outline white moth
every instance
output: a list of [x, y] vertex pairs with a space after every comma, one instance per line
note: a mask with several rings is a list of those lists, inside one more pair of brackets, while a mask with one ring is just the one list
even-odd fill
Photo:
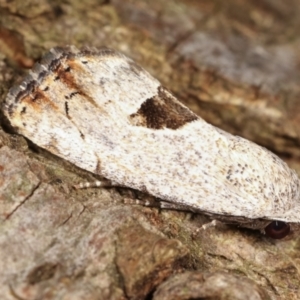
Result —
[[300, 223], [300, 187], [298, 176], [282, 160], [264, 148], [240, 137], [229, 134], [207, 123], [182, 104], [153, 77], [127, 57], [110, 49], [87, 49], [80, 51], [72, 46], [64, 48], [53, 48], [33, 69], [20, 85], [11, 89], [3, 105], [4, 114], [16, 130], [36, 144], [88, 171], [98, 174], [117, 184], [145, 192], [160, 199], [163, 207], [177, 208], [207, 214], [216, 219], [255, 229], [264, 229], [273, 237], [281, 238], [289, 232], [289, 226], [284, 223]]

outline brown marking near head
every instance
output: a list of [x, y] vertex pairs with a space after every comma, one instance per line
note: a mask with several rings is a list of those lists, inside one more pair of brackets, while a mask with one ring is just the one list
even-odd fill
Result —
[[93, 106], [98, 107], [98, 106], [92, 97], [91, 97], [83, 91], [82, 87], [81, 87], [77, 84], [75, 79], [71, 72], [69, 71], [76, 70], [80, 70], [81, 73], [83, 69], [79, 64], [72, 60], [68, 60], [68, 64], [70, 68], [66, 70], [61, 64], [57, 66], [57, 68], [52, 72], [55, 74], [55, 78], [56, 78], [62, 82], [71, 90], [72, 90], [78, 94], [82, 95], [85, 99], [89, 101]]
[[[39, 89], [35, 89], [31, 94], [29, 94], [22, 99], [22, 102], [27, 104], [25, 105], [29, 107], [38, 112], [48, 106], [49, 108], [50, 106], [52, 110], [57, 110], [58, 108], [56, 104], [51, 101], [51, 99], [45, 95], [44, 91], [43, 91]], [[26, 110], [24, 112], [24, 108], [23, 106], [21, 113], [24, 114]]]
[[78, 60], [69, 59], [68, 61], [67, 59], [67, 64], [68, 64], [71, 70], [75, 70], [76, 72], [80, 72], [82, 75], [82, 73], [86, 73], [86, 71], [82, 65], [83, 64], [80, 64], [76, 61]]
[[155, 96], [146, 100], [141, 106], [138, 111], [130, 116], [130, 121], [133, 125], [138, 126], [143, 126], [148, 128], [159, 129], [167, 128], [176, 130], [181, 127], [187, 123], [198, 119], [197, 115], [196, 115], [183, 105], [163, 87], [158, 87], [158, 94]]

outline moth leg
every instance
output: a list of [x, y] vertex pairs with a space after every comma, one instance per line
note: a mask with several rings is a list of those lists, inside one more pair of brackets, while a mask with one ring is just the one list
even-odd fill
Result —
[[[149, 195], [146, 199], [141, 200], [137, 199], [125, 198], [124, 201], [125, 204], [135, 204], [150, 207], [157, 207], [163, 209], [176, 210], [189, 212], [196, 213], [202, 213], [198, 211], [189, 206], [182, 204], [178, 204], [164, 201]], [[198, 228], [192, 233], [193, 237], [197, 236], [201, 230], [206, 230], [209, 228], [217, 226], [217, 225], [222, 223], [222, 222], [215, 219], [211, 220], [213, 221], [204, 224], [199, 228]]]
[[[179, 210], [200, 214], [203, 213], [203, 212], [193, 208], [193, 207], [182, 204], [171, 203], [169, 202], [161, 201], [161, 203], [160, 207], [164, 209], [168, 209]], [[212, 219], [212, 221], [204, 224], [199, 228], [196, 230], [197, 234], [200, 230], [205, 230], [209, 228], [214, 227], [221, 223], [223, 223], [216, 219]]]
[[[142, 200], [140, 199], [124, 198], [123, 202], [126, 204], [135, 205], [139, 205], [149, 207], [154, 207], [164, 209], [176, 210], [190, 212], [195, 213], [199, 213], [199, 211], [189, 206], [182, 204], [168, 202], [147, 194], [142, 194], [144, 195]], [[78, 184], [73, 186], [76, 189], [80, 189], [98, 187], [102, 188], [115, 187], [123, 187], [116, 182], [106, 179], [104, 179], [100, 181], [88, 182], [82, 182]], [[211, 227], [215, 227], [220, 221], [213, 219], [211, 222], [204, 224], [199, 228], [195, 230], [193, 236], [197, 236], [197, 235], [201, 230], [205, 230]]]
[[124, 203], [129, 204], [136, 204], [149, 207], [155, 207], [163, 209], [175, 210], [186, 211], [191, 211], [191, 208], [185, 205], [167, 202], [153, 196], [144, 194], [144, 196], [142, 200], [140, 199], [134, 199], [126, 198], [124, 199]]
[[195, 238], [197, 237], [200, 232], [200, 231], [205, 230], [209, 228], [214, 227], [221, 223], [221, 222], [215, 219], [210, 222], [204, 224], [199, 228], [198, 228], [192, 233], [192, 237]]
[[198, 227], [197, 232], [199, 232], [201, 230], [205, 230], [209, 228], [217, 226], [220, 221], [219, 221], [215, 219], [210, 222], [205, 224], [203, 224], [199, 229]]
[[97, 187], [106, 188], [110, 187], [121, 186], [121, 185], [117, 183], [110, 180], [104, 179], [100, 181], [88, 182], [82, 182], [78, 184], [72, 186], [76, 189], [81, 189]]
[[[202, 213], [202, 212], [196, 209], [192, 209], [194, 208], [183, 204], [180, 204], [172, 203], [160, 200], [159, 203], [159, 207], [163, 209], [167, 209], [184, 211], [188, 212], [197, 213]], [[221, 222], [215, 219], [211, 220], [213, 221], [204, 224], [199, 228], [195, 231], [197, 235], [200, 230], [205, 230], [209, 228], [214, 227], [221, 223]]]
[[125, 203], [123, 204], [138, 205], [150, 207], [154, 207], [161, 208], [161, 206], [160, 201], [156, 198], [150, 195], [144, 195], [144, 196], [142, 200], [140, 199], [124, 198], [123, 202]]

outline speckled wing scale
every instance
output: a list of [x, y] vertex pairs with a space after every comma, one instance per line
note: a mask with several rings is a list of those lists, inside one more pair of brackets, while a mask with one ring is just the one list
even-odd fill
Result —
[[216, 216], [224, 220], [241, 218], [253, 223], [263, 221], [264, 226], [274, 220], [286, 222], [299, 223], [300, 217], [299, 181], [296, 173], [275, 155], [263, 148], [242, 138], [231, 135], [205, 122], [182, 104], [153, 77], [127, 57], [110, 49], [89, 49], [79, 50], [72, 46], [64, 48], [54, 48], [33, 69], [19, 86], [11, 89], [3, 106], [4, 113], [16, 130], [38, 145], [86, 170], [102, 176], [118, 184], [142, 191], [178, 206]]

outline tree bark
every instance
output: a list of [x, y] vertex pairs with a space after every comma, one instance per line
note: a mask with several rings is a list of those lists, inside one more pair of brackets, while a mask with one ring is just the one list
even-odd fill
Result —
[[[210, 228], [193, 237], [195, 230], [208, 221], [208, 217], [175, 211], [160, 211], [156, 209], [123, 204], [125, 189], [89, 189], [76, 191], [71, 188], [74, 183], [95, 179], [92, 175], [36, 147], [22, 137], [13, 134], [3, 119], [0, 133], [0, 299], [207, 299], [299, 299], [299, 237], [296, 229], [284, 240], [274, 241], [257, 232], [224, 225]], [[288, 164], [299, 172], [299, 97], [300, 91], [299, 54], [300, 2], [296, 0], [256, 1], [245, 0], [237, 1], [174, 1], [111, 0], [65, 1], [31, 0], [8, 1], [0, 0], [0, 102], [4, 101], [8, 89], [51, 47], [68, 45], [101, 47], [106, 46], [120, 51], [131, 57], [158, 79], [183, 102], [207, 121], [232, 133], [242, 136], [268, 148], [286, 160]]]

